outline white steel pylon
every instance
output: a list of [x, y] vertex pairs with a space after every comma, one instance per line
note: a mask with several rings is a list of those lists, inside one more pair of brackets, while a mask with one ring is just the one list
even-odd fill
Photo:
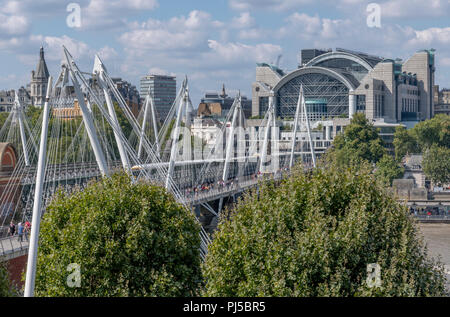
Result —
[[63, 46], [67, 65], [72, 81], [77, 99], [78, 99], [78, 104], [82, 113], [83, 121], [92, 146], [97, 163], [101, 173], [104, 176], [108, 176], [109, 174], [108, 168], [104, 154], [101, 148], [97, 133], [94, 124], [91, 113], [86, 105], [85, 98], [81, 90], [81, 88], [77, 78], [77, 76], [81, 77], [81, 73], [75, 63], [72, 57], [66, 48]]
[[[296, 142], [298, 129], [302, 127], [306, 127], [306, 131], [308, 135], [308, 139], [310, 147], [311, 155], [312, 157], [313, 167], [316, 167], [316, 160], [314, 146], [312, 138], [307, 108], [304, 93], [303, 85], [301, 85], [296, 110], [294, 121], [293, 134], [292, 138], [289, 168], [291, 168], [294, 164], [294, 158], [295, 144]], [[301, 151], [303, 150], [301, 146]]]
[[[229, 175], [229, 167], [231, 162], [234, 155], [233, 151], [235, 143], [234, 141], [234, 137], [236, 133], [236, 128], [240, 126], [245, 121], [245, 117], [242, 110], [242, 98], [240, 92], [239, 92], [232, 107], [233, 115], [229, 130], [228, 131], [228, 135], [226, 141], [226, 147], [224, 167], [222, 175], [222, 181], [227, 182]], [[237, 136], [238, 140], [237, 144], [239, 148], [240, 143], [239, 140], [246, 137], [242, 135], [243, 129], [239, 129]], [[219, 204], [218, 212], [222, 211], [224, 197], [220, 197]]]
[[107, 106], [108, 110], [112, 123], [115, 127], [113, 131], [117, 145], [124, 170], [129, 174], [131, 174], [131, 168], [129, 160], [122, 137], [120, 134], [121, 130], [116, 114], [112, 100], [108, 90], [109, 86], [106, 78], [107, 72], [105, 67], [99, 57], [95, 54], [95, 59], [93, 72], [97, 77], [99, 85], [103, 91]]
[[37, 149], [35, 141], [35, 137], [32, 133], [29, 126], [27, 119], [24, 112], [25, 109], [20, 100], [16, 91], [13, 106], [8, 116], [2, 126], [0, 130], [0, 141], [3, 142], [12, 143], [19, 151], [19, 144], [21, 144], [20, 148], [23, 152], [24, 162], [27, 167], [31, 165], [30, 158], [32, 153], [29, 151], [34, 150], [37, 154]]
[[22, 109], [23, 109], [18, 97], [18, 93], [16, 93], [15, 96], [14, 108], [13, 110], [15, 113], [17, 117], [19, 124], [21, 140], [23, 152], [26, 167], [30, 165], [29, 157], [29, 154], [27, 148], [27, 142], [25, 132], [25, 127]]
[[[145, 99], [144, 110], [141, 127], [141, 134], [139, 135], [138, 156], [140, 158], [142, 154], [142, 146], [143, 140], [146, 134], [147, 121], [151, 121], [152, 124], [154, 140], [155, 140], [154, 145], [156, 148], [156, 153], [159, 157], [160, 153], [160, 144], [158, 134], [158, 125], [156, 119], [156, 111], [155, 107], [154, 100], [150, 86], [148, 92], [148, 93]], [[149, 118], [149, 111], [151, 115], [151, 118]]]
[[[266, 123], [264, 134], [263, 145], [261, 150], [259, 166], [258, 167], [258, 171], [262, 173], [264, 171], [263, 167], [267, 160], [267, 153], [270, 134], [270, 129], [274, 130], [276, 126], [276, 121], [274, 99], [274, 93], [272, 90], [269, 97], [269, 106], [264, 119]], [[274, 153], [272, 153], [272, 159], [274, 159]], [[274, 139], [274, 136], [271, 137]]]
[[32, 228], [30, 238], [25, 285], [24, 296], [27, 297], [32, 297], [34, 294], [36, 267], [38, 243], [42, 204], [42, 195], [44, 183], [46, 165], [47, 145], [47, 138], [49, 122], [49, 115], [50, 109], [49, 102], [52, 86], [52, 78], [50, 75], [47, 87], [46, 99], [43, 112], [43, 119], [39, 153], [37, 170], [35, 191], [32, 218]]
[[173, 131], [171, 138], [172, 143], [171, 148], [168, 171], [166, 181], [166, 188], [169, 188], [170, 184], [170, 181], [173, 177], [175, 162], [177, 154], [178, 144], [180, 136], [180, 132], [181, 120], [183, 114], [183, 110], [187, 110], [189, 101], [189, 91], [187, 83], [187, 77], [182, 86], [182, 96], [179, 100], [178, 106], [176, 110], [176, 119], [174, 124]]

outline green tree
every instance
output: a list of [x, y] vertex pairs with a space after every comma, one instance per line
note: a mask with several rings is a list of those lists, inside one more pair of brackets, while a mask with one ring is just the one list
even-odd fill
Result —
[[395, 155], [397, 159], [402, 159], [406, 154], [420, 153], [421, 151], [419, 145], [415, 136], [413, 135], [412, 130], [408, 130], [403, 126], [398, 126], [395, 131], [394, 136], [394, 140], [393, 142], [395, 150]]
[[0, 115], [0, 130], [2, 126], [3, 128], [3, 124], [6, 122], [7, 116], [8, 118], [9, 113], [5, 112], [1, 112]]
[[423, 121], [417, 124], [412, 130], [416, 137], [417, 141], [420, 145], [423, 152], [427, 149], [434, 145], [450, 148], [450, 116], [445, 114], [439, 114], [429, 120]]
[[416, 153], [424, 153], [434, 145], [447, 148], [450, 148], [450, 115], [440, 114], [431, 119], [423, 121], [415, 125], [413, 129], [407, 130], [404, 126], [397, 127], [394, 136], [394, 144], [397, 158], [401, 158], [407, 154]]
[[14, 295], [14, 292], [12, 287], [11, 286], [8, 272], [4, 262], [0, 262], [0, 298], [3, 297], [10, 297]]
[[37, 123], [42, 113], [43, 109], [43, 108], [32, 106], [28, 106], [25, 111], [26, 115], [30, 121], [30, 128], [34, 127]]
[[337, 135], [333, 143], [332, 155], [340, 165], [346, 165], [364, 160], [375, 164], [386, 152], [382, 140], [379, 136], [377, 129], [366, 119], [365, 115], [361, 113], [355, 114], [350, 123], [341, 134]]
[[[200, 227], [192, 213], [181, 205], [162, 187], [143, 182], [132, 182], [125, 174], [117, 174], [109, 178], [92, 183], [83, 190], [69, 195], [59, 192], [47, 209], [42, 221], [36, 280], [36, 296], [189, 296], [196, 295], [201, 279], [201, 272], [199, 251], [200, 241], [199, 233]], [[66, 268], [72, 263], [80, 264], [81, 287], [70, 288], [66, 283], [69, 273]]]
[[[278, 183], [261, 184], [259, 191], [248, 194], [237, 205], [236, 210], [221, 218], [216, 235], [211, 245], [203, 268], [206, 296], [440, 296], [445, 294], [443, 266], [428, 257], [421, 241], [415, 224], [408, 214], [405, 206], [399, 204], [384, 186], [371, 172], [372, 168], [366, 163], [357, 168], [353, 167], [321, 166], [307, 175], [298, 167], [290, 178]], [[381, 268], [381, 288], [371, 287], [366, 281], [368, 264], [377, 263]]]
[[423, 169], [426, 176], [434, 182], [441, 185], [448, 184], [450, 183], [450, 148], [441, 147], [434, 144], [430, 149], [425, 152], [423, 159]]
[[375, 175], [385, 181], [390, 186], [393, 180], [402, 177], [404, 173], [404, 169], [391, 155], [385, 154], [376, 165], [376, 170]]

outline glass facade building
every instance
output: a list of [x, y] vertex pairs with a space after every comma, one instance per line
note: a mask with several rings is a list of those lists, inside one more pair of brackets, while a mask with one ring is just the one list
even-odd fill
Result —
[[153, 95], [155, 105], [160, 121], [164, 122], [164, 121], [168, 114], [176, 97], [176, 77], [172, 76], [158, 75], [148, 75], [141, 78], [140, 83], [140, 95], [144, 100], [149, 92]]

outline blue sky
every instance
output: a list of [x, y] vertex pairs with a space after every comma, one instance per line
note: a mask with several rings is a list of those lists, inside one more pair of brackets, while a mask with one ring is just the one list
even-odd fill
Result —
[[[101, 56], [112, 76], [121, 77], [139, 87], [139, 78], [149, 72], [176, 75], [180, 82], [185, 74], [189, 77], [193, 103], [197, 104], [205, 91], [219, 90], [224, 82], [231, 95], [240, 90], [251, 98], [251, 84], [255, 78], [255, 62], [275, 62], [278, 55], [282, 55], [280, 66], [287, 71], [297, 68], [299, 49], [312, 47], [325, 48], [347, 48], [385, 57], [406, 59], [419, 49], [435, 48], [437, 66], [436, 83], [443, 87], [450, 87], [450, 0], [397, 0], [385, 1], [341, 0], [332, 1], [318, 0], [185, 0], [84, 0], [76, 1], [46, 0], [24, 0], [18, 1], [0, 0], [0, 89], [15, 89], [30, 82], [30, 73], [36, 66], [40, 45], [44, 46], [50, 72], [56, 77], [62, 54], [61, 44], [66, 45], [83, 70], [91, 70], [95, 52]], [[381, 5], [381, 28], [371, 28], [366, 25], [367, 6], [371, 1]], [[81, 6], [81, 28], [71, 28], [66, 24], [67, 6], [71, 1]]]

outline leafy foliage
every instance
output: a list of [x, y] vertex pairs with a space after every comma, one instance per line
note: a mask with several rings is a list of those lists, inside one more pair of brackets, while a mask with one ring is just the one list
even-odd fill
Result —
[[402, 159], [406, 155], [416, 153], [420, 153], [420, 147], [414, 135], [413, 134], [412, 130], [408, 130], [403, 126], [398, 126], [395, 131], [394, 136], [394, 140], [393, 142], [395, 150], [395, 155], [397, 159]]
[[377, 168], [375, 174], [378, 177], [385, 181], [389, 186], [392, 185], [393, 180], [402, 177], [404, 173], [404, 169], [392, 156], [385, 154], [380, 160], [377, 164]]
[[423, 121], [414, 126], [414, 128], [407, 130], [403, 127], [398, 127], [394, 136], [394, 144], [397, 157], [402, 157], [407, 154], [418, 153], [422, 152], [423, 153], [434, 145], [450, 148], [450, 116], [444, 114], [440, 114], [429, 120]]
[[352, 119], [350, 124], [347, 126], [342, 134], [337, 135], [333, 143], [332, 155], [340, 165], [349, 165], [347, 164], [363, 160], [373, 163], [377, 163], [386, 152], [384, 148], [382, 139], [379, 137], [377, 129], [366, 119], [364, 114], [360, 113], [356, 113]]
[[0, 262], [0, 298], [3, 297], [9, 297], [14, 296], [15, 292], [14, 292], [12, 287], [11, 286], [8, 272], [4, 262]]
[[[162, 187], [142, 182], [133, 183], [126, 174], [117, 174], [109, 178], [91, 184], [82, 191], [69, 195], [59, 192], [47, 209], [42, 221], [36, 281], [36, 295], [41, 296], [191, 296], [196, 294], [201, 278], [199, 250], [200, 241], [199, 234], [200, 228], [192, 213], [177, 203], [171, 195]], [[69, 274], [66, 270], [70, 263], [79, 263], [81, 271], [81, 288], [71, 288], [65, 283]]]
[[423, 162], [425, 175], [436, 183], [441, 184], [445, 184], [450, 182], [450, 169], [449, 165], [450, 159], [450, 116], [443, 114], [438, 114], [434, 118], [418, 123], [413, 129], [407, 130], [403, 127], [397, 128], [394, 138], [394, 144], [397, 158], [402, 158], [405, 154], [420, 153], [424, 153]]
[[[222, 218], [215, 237], [210, 247], [203, 270], [206, 285], [205, 296], [439, 296], [445, 294], [443, 266], [428, 257], [427, 252], [418, 236], [417, 228], [404, 206], [400, 205], [373, 175], [369, 164], [363, 164], [358, 167], [342, 168], [335, 165], [324, 165], [307, 175], [298, 167], [290, 178], [279, 183], [261, 184], [259, 191], [247, 195], [238, 204], [235, 211]], [[367, 283], [367, 264], [378, 263], [381, 267], [381, 288], [371, 288]]]
[[450, 183], [450, 148], [442, 147], [434, 145], [424, 154], [423, 163], [423, 168], [425, 175], [431, 179], [434, 182], [441, 185], [448, 184]]
[[0, 112], [0, 129], [3, 126], [6, 121], [7, 117], [8, 117], [9, 113], [5, 112]]
[[417, 141], [421, 147], [422, 151], [424, 151], [434, 145], [450, 148], [450, 116], [445, 114], [438, 114], [434, 118], [418, 123], [412, 130], [413, 135], [415, 135]]

